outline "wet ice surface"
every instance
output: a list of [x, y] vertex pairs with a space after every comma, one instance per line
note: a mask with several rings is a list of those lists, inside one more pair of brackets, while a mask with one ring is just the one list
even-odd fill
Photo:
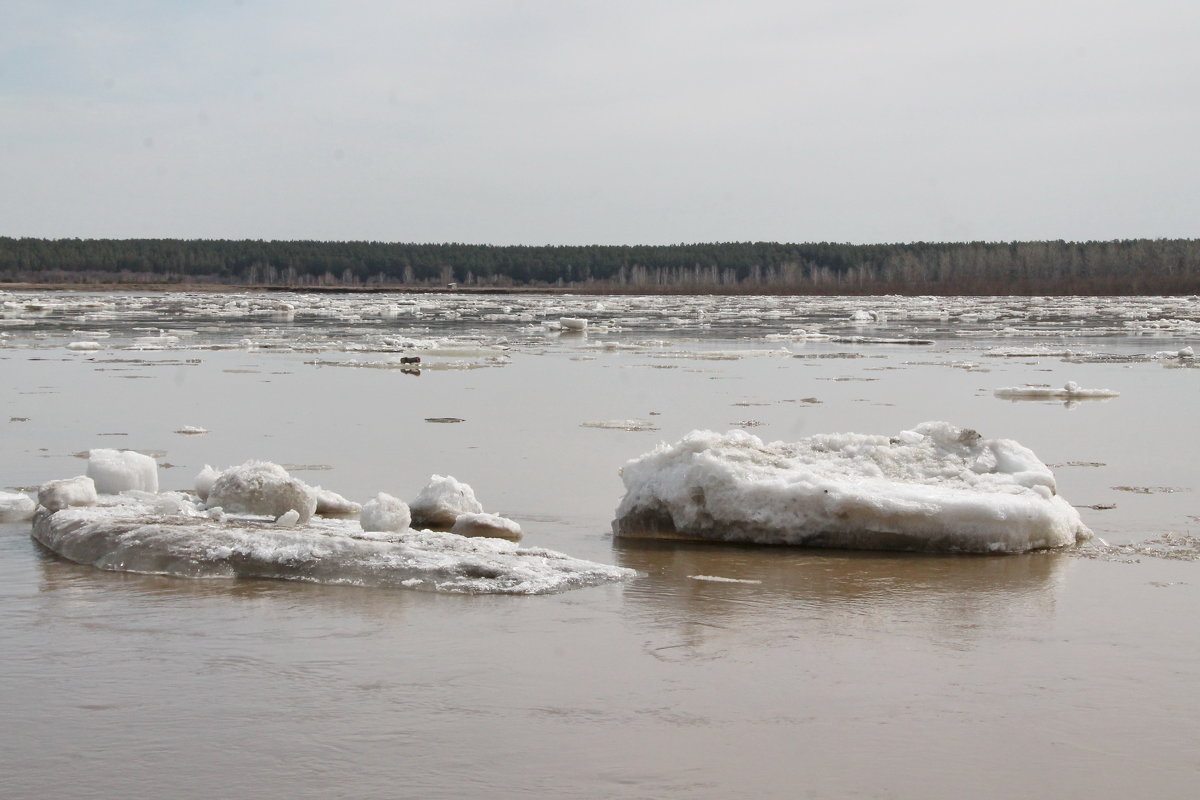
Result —
[[[245, 792], [267, 798], [327, 795], [638, 797], [835, 797], [1190, 796], [1200, 772], [1192, 743], [1200, 739], [1196, 537], [1200, 532], [1194, 422], [1200, 375], [1186, 349], [1200, 344], [1197, 299], [396, 297], [0, 295], [0, 491], [12, 493], [85, 471], [75, 454], [110, 447], [156, 454], [161, 490], [189, 489], [201, 467], [265, 457], [360, 502], [383, 492], [407, 499], [434, 474], [465, 476], [491, 510], [522, 522], [523, 545], [638, 570], [637, 579], [536, 598], [411, 592], [252, 579], [205, 581], [104, 571], [60, 559], [31, 540], [29, 522], [0, 523], [0, 666], [6, 702], [0, 752], [5, 797], [213, 797]], [[795, 441], [817, 433], [896, 433], [928, 418], [945, 420], [1032, 447], [1098, 538], [1079, 550], [993, 558], [626, 542], [608, 534], [623, 487], [616, 468], [664, 441], [749, 420], [763, 441]], [[997, 388], [1068, 383], [1120, 392], [1111, 402], [998, 401]], [[651, 421], [658, 431], [584, 427], [585, 422]], [[422, 356], [420, 379], [403, 372], [408, 355]], [[587, 331], [562, 331], [561, 319], [588, 319]], [[82, 340], [104, 345], [97, 351], [67, 349]], [[182, 437], [183, 423], [210, 433]], [[864, 340], [927, 339], [932, 345]]]

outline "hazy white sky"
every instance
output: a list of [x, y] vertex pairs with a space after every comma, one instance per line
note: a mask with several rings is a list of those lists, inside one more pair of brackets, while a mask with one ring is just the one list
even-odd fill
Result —
[[390, 1], [220, 0], [185, 2], [5, 0], [0, 4], [0, 236], [328, 239], [514, 244], [657, 243], [761, 240], [873, 242], [927, 240], [1096, 239], [1200, 236], [1200, 5], [1193, 0], [1012, 0], [989, 4], [958, 0], [660, 0], [470, 0]]

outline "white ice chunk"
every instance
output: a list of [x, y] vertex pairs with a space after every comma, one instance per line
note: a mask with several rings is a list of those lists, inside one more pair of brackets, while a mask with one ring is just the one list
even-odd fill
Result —
[[297, 510], [301, 522], [307, 522], [315, 512], [317, 501], [306, 484], [292, 477], [280, 466], [271, 462], [249, 461], [242, 465], [227, 469], [218, 476], [211, 486], [206, 502], [211, 507], [221, 506], [226, 512], [268, 516], [276, 518], [290, 510]]
[[498, 537], [508, 539], [517, 540], [521, 538], [522, 532], [519, 524], [512, 520], [497, 515], [484, 513], [463, 513], [458, 516], [451, 528], [452, 533], [465, 536]]
[[103, 348], [100, 343], [92, 341], [76, 341], [68, 344], [67, 349], [75, 351], [97, 351]]
[[561, 317], [559, 323], [562, 329], [570, 331], [586, 331], [588, 326], [588, 320], [585, 318]]
[[152, 457], [136, 452], [101, 448], [89, 450], [87, 475], [95, 481], [96, 491], [101, 494], [117, 494], [128, 489], [153, 493], [158, 491], [158, 465]]
[[401, 532], [410, 528], [411, 520], [410, 510], [407, 504], [391, 495], [382, 492], [362, 506], [360, 517], [360, 525], [364, 531], [373, 532]]
[[407, 530], [399, 533], [364, 533], [353, 520], [317, 520], [288, 527], [230, 517], [210, 518], [196, 502], [170, 515], [157, 514], [153, 506], [131, 496], [111, 496], [111, 505], [34, 514], [33, 538], [66, 559], [110, 570], [200, 578], [249, 577], [460, 593], [541, 594], [629, 579], [636, 574], [633, 570], [581, 560], [540, 548], [523, 548], [512, 542], [494, 538], [468, 538], [449, 533]]
[[351, 515], [359, 513], [362, 509], [362, 505], [351, 501], [339, 494], [318, 486], [308, 488], [316, 501], [315, 513], [321, 515]]
[[434, 474], [413, 502], [409, 503], [414, 527], [428, 527], [448, 529], [453, 526], [458, 516], [465, 513], [483, 513], [483, 508], [469, 485], [458, 481], [451, 476], [442, 476]]
[[213, 484], [221, 473], [210, 465], [206, 464], [199, 474], [197, 474], [194, 480], [194, 487], [196, 494], [201, 501], [206, 501], [211, 490]]
[[26, 520], [32, 516], [37, 504], [27, 495], [23, 493], [0, 492], [0, 522], [14, 522]]
[[92, 478], [85, 476], [77, 476], [72, 478], [47, 482], [40, 487], [38, 493], [38, 504], [52, 512], [74, 506], [90, 506], [95, 504], [98, 500], [95, 484]]
[[205, 434], [209, 432], [207, 429], [197, 426], [185, 425], [175, 431], [177, 434], [196, 435]]
[[621, 473], [627, 490], [613, 524], [615, 534], [852, 548], [964, 552], [1018, 552], [1073, 544], [1091, 535], [1074, 508], [1057, 494], [1052, 472], [1031, 450], [1010, 439], [983, 439], [978, 433], [942, 422], [928, 422], [894, 437], [850, 433], [817, 435], [794, 443], [766, 443], [746, 432], [694, 431], [675, 445], [665, 445], [626, 464]]
[[295, 527], [299, 521], [301, 515], [295, 509], [291, 509], [278, 517], [274, 523], [276, 527]]

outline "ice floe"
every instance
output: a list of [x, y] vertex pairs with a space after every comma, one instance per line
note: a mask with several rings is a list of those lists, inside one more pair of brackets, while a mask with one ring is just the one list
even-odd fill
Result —
[[206, 502], [209, 507], [219, 507], [228, 513], [239, 513], [268, 516], [276, 518], [291, 510], [296, 510], [302, 523], [308, 521], [316, 511], [318, 503], [317, 497], [305, 483], [292, 477], [280, 465], [262, 461], [249, 461], [241, 465], [224, 470], [214, 479], [206, 494]]
[[1075, 509], [1057, 494], [1053, 473], [1029, 448], [1009, 439], [984, 439], [979, 433], [943, 422], [928, 422], [894, 436], [848, 433], [818, 435], [792, 443], [763, 441], [745, 432], [694, 431], [674, 445], [664, 445], [627, 463], [621, 471], [626, 490], [612, 526], [617, 535], [854, 548], [983, 553], [1008, 553], [1072, 545], [1091, 535]]
[[208, 512], [198, 500], [177, 493], [151, 496], [139, 492], [103, 497], [103, 504], [87, 508], [42, 508], [33, 516], [33, 538], [64, 558], [103, 569], [198, 578], [273, 578], [322, 583], [466, 593], [541, 594], [623, 580], [635, 575], [633, 570], [581, 560], [541, 548], [525, 548], [499, 538], [471, 538], [433, 531], [363, 532], [355, 521], [314, 519], [302, 523], [298, 514], [286, 513], [276, 518], [241, 518]]
[[409, 505], [413, 524], [419, 526], [448, 529], [454, 525], [459, 515], [469, 513], [479, 514], [484, 512], [483, 506], [477, 499], [472, 488], [450, 476], [435, 475], [431, 476], [427, 484]]
[[1109, 389], [1089, 389], [1081, 387], [1074, 381], [1069, 381], [1062, 387], [1058, 388], [1042, 385], [1029, 385], [1014, 387], [1005, 387], [994, 390], [994, 397], [1017, 400], [1030, 399], [1066, 399], [1070, 400], [1085, 399], [1105, 399], [1118, 397], [1120, 392]]
[[98, 501], [98, 497], [93, 479], [86, 476], [75, 476], [77, 477], [47, 482], [40, 487], [38, 493], [38, 504], [51, 511], [55, 511], [76, 506], [92, 506]]

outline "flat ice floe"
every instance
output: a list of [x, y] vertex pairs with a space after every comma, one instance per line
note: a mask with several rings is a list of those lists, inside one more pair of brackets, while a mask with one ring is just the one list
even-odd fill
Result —
[[664, 445], [626, 464], [621, 473], [627, 492], [617, 511], [612, 527], [618, 536], [689, 539], [848, 548], [983, 553], [1011, 553], [1073, 545], [1091, 536], [1076, 510], [1057, 494], [1053, 473], [1029, 448], [1009, 439], [984, 439], [977, 432], [942, 422], [928, 422], [892, 437], [851, 433], [818, 435], [793, 443], [767, 443], [746, 432], [694, 431], [674, 445]]
[[1120, 392], [1109, 389], [1089, 389], [1081, 387], [1073, 381], [1069, 381], [1064, 386], [1059, 388], [1040, 385], [1031, 385], [1001, 388], [994, 391], [994, 397], [1017, 400], [1032, 399], [1106, 399], [1118, 397]]
[[234, 517], [206, 511], [196, 499], [179, 493], [154, 494], [133, 492], [117, 496], [102, 496], [94, 507], [39, 508], [33, 519], [33, 538], [68, 560], [109, 570], [203, 578], [262, 578], [463, 593], [541, 594], [623, 580], [636, 575], [633, 570], [581, 560], [545, 549], [521, 547], [510, 541], [493, 538], [473, 538], [431, 531], [365, 532], [356, 521], [315, 519], [292, 527], [277, 527], [271, 518]]

